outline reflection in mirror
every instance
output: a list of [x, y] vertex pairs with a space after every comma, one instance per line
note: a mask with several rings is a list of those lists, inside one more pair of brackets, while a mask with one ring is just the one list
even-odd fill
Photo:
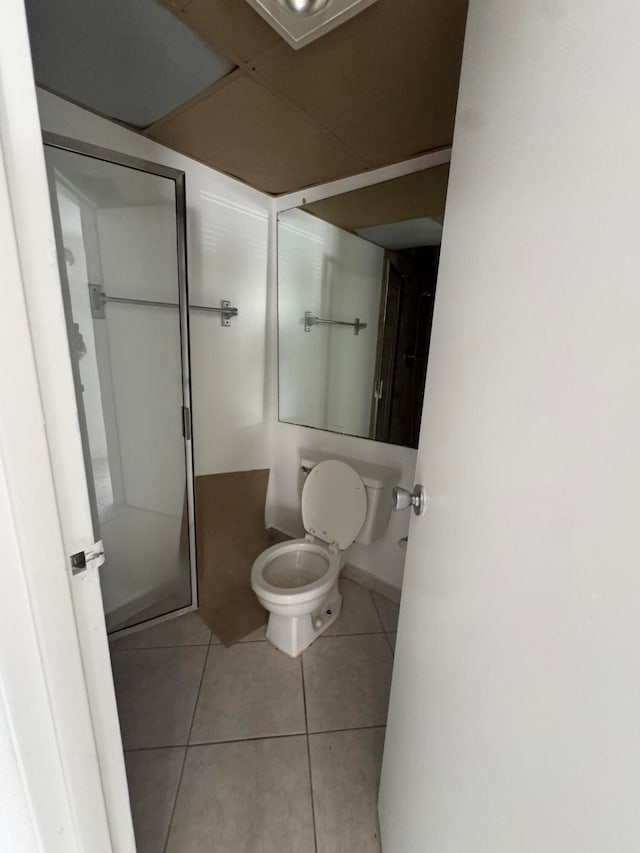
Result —
[[422, 409], [448, 173], [448, 164], [280, 213], [278, 223], [279, 415], [280, 421], [417, 448]]

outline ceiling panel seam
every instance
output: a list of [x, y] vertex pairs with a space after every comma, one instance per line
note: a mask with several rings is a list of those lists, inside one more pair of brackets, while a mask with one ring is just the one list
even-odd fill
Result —
[[190, 109], [236, 80], [244, 74], [244, 69], [237, 67], [228, 74], [170, 112], [142, 130], [144, 136], [152, 136], [153, 132], [162, 128], [165, 123], [172, 120]]
[[[243, 76], [253, 79], [256, 84], [266, 92], [279, 100], [299, 115], [299, 117], [317, 133], [319, 133], [345, 152], [351, 155], [363, 164], [365, 171], [373, 166], [369, 160], [353, 150], [341, 140], [324, 127], [311, 119], [307, 113], [277, 91], [272, 91], [270, 87], [262, 85], [260, 81], [255, 79], [254, 75], [246, 72], [245, 68], [238, 68], [221, 80], [145, 129], [141, 131], [144, 136], [154, 139], [157, 133], [161, 132], [166, 124], [180, 115], [184, 114], [212, 95], [221, 90], [224, 86], [234, 82]], [[205, 161], [208, 166], [213, 164], [209, 161]], [[160, 139], [161, 144], [167, 144]], [[181, 153], [188, 153], [182, 149]], [[193, 153], [187, 155], [193, 157]]]
[[187, 111], [237, 79], [244, 74], [252, 80], [263, 89], [293, 110], [316, 131], [320, 133], [346, 152], [355, 157], [369, 167], [374, 165], [368, 158], [356, 151], [341, 138], [313, 119], [307, 111], [302, 108], [294, 101], [275, 87], [268, 84], [252, 69], [248, 63], [241, 62], [239, 66], [223, 78], [158, 120], [143, 130], [143, 135], [153, 138], [154, 133], [162, 129], [165, 124]]
[[[309, 112], [283, 91], [260, 75], [255, 66], [258, 61], [273, 51], [280, 49], [285, 42], [278, 35], [278, 41], [264, 49], [257, 52], [248, 60], [244, 60], [226, 45], [219, 46], [206, 39], [197, 27], [193, 25], [185, 11], [194, 0], [190, 0], [187, 5], [177, 9], [170, 0], [166, 0], [171, 4], [173, 13], [187, 26], [201, 38], [205, 40], [234, 63], [264, 89], [294, 110], [314, 128], [347, 152], [370, 167], [375, 165], [370, 159], [354, 149], [347, 141], [316, 120]], [[145, 132], [152, 132], [156, 128], [160, 128], [164, 121], [175, 117], [207, 96], [211, 92], [216, 91], [217, 86], [230, 78], [236, 72], [232, 72], [216, 84], [188, 101], [147, 128]]]
[[357, 151], [347, 142], [341, 137], [316, 120], [312, 115], [293, 99], [275, 86], [264, 79], [255, 68], [247, 65], [247, 73], [263, 88], [297, 111], [302, 116], [314, 127], [351, 154], [364, 162], [370, 167], [374, 165], [372, 161], [361, 153]]

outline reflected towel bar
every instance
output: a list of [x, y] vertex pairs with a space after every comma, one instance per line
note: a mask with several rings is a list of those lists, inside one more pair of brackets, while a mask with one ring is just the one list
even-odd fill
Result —
[[354, 334], [358, 336], [360, 329], [367, 329], [367, 324], [359, 321], [361, 320], [356, 317], [354, 322], [350, 322], [330, 319], [323, 319], [317, 316], [312, 315], [311, 312], [305, 312], [305, 332], [310, 332], [313, 325], [325, 324], [330, 325], [337, 325], [354, 327]]
[[[179, 308], [179, 303], [109, 296], [103, 292], [99, 285], [89, 284], [92, 315], [94, 319], [104, 319], [104, 304], [109, 303], [116, 303], [158, 307]], [[221, 317], [223, 326], [230, 326], [230, 318], [238, 316], [239, 312], [236, 307], [232, 307], [229, 300], [221, 300], [221, 307], [190, 305], [190, 310], [194, 310], [219, 313]]]

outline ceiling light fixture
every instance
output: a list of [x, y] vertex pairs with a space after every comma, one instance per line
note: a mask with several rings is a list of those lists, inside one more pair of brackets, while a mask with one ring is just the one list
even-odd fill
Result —
[[280, 4], [285, 10], [294, 14], [305, 15], [313, 15], [324, 9], [330, 0], [279, 0]]
[[376, 0], [247, 0], [254, 10], [264, 18], [288, 43], [293, 49], [299, 49], [342, 24], [376, 2]]

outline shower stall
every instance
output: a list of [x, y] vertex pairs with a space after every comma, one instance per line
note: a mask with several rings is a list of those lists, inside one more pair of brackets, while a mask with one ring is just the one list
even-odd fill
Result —
[[197, 601], [189, 353], [189, 321], [186, 270], [184, 176], [182, 172], [46, 133], [44, 142], [65, 312], [95, 538], [104, 542], [105, 562], [101, 569], [101, 584], [107, 629], [111, 633], [195, 607]]

